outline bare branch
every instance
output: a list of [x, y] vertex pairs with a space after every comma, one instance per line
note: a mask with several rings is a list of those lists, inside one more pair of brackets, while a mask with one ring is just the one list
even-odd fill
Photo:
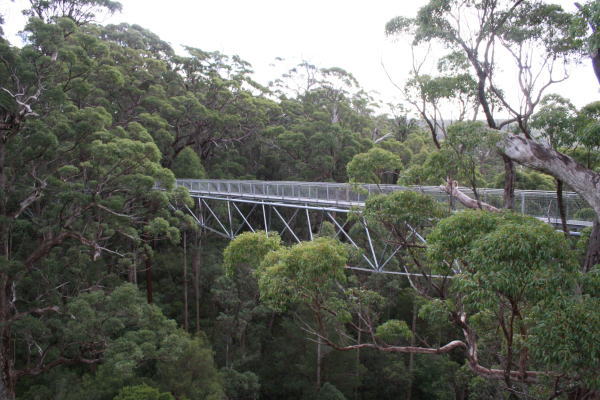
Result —
[[462, 204], [466, 207], [472, 209], [482, 209], [488, 211], [495, 212], [499, 212], [499, 209], [491, 205], [484, 202], [473, 199], [462, 192], [458, 188], [458, 182], [448, 179], [445, 185], [439, 185], [440, 189], [446, 192], [451, 196], [455, 198]]

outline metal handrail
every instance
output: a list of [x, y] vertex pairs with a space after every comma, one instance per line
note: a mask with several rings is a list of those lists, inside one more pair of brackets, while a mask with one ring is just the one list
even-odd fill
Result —
[[[362, 206], [369, 195], [406, 190], [416, 191], [432, 195], [439, 201], [448, 201], [448, 196], [439, 186], [411, 186], [314, 182], [245, 180], [177, 179], [177, 185], [186, 187], [190, 192], [223, 196], [265, 199], [277, 199], [282, 201], [327, 204], [339, 206]], [[515, 210], [527, 214], [550, 219], [559, 219], [555, 192], [549, 191], [521, 190], [515, 190]], [[563, 196], [567, 209], [568, 219], [575, 219], [571, 217], [579, 210], [588, 207], [578, 194], [573, 192], [565, 192]], [[483, 201], [496, 205], [501, 206], [503, 193], [502, 189], [482, 188], [476, 190]], [[468, 195], [473, 196], [471, 188], [459, 188]]]

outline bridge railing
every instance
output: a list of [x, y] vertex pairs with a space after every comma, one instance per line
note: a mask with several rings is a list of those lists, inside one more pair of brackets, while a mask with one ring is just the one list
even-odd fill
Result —
[[[177, 184], [185, 187], [192, 193], [201, 193], [207, 195], [242, 197], [257, 199], [281, 200], [286, 202], [323, 203], [339, 206], [362, 206], [367, 198], [371, 195], [404, 190], [410, 190], [422, 192], [433, 196], [439, 201], [448, 202], [449, 196], [437, 186], [417, 186], [405, 187], [397, 185], [380, 185], [368, 184], [354, 185], [342, 183], [326, 183], [283, 181], [219, 180], [208, 180], [178, 179]], [[515, 210], [525, 214], [556, 220], [560, 218], [555, 192], [549, 191], [515, 190]], [[564, 197], [565, 206], [568, 220], [591, 222], [593, 217], [588, 205], [575, 192], [565, 192]], [[502, 207], [503, 197], [503, 189], [477, 189], [478, 197], [483, 201], [498, 207]], [[472, 190], [467, 188], [460, 188], [463, 192], [472, 197], [474, 196]], [[454, 201], [454, 207], [460, 209], [461, 205]]]
[[214, 180], [204, 180], [178, 179], [177, 184], [185, 187], [191, 192], [197, 192], [209, 194], [230, 195], [234, 196], [276, 198], [288, 201], [312, 201], [342, 204], [356, 204], [360, 205], [371, 195], [375, 194], [388, 193], [399, 190], [406, 190], [407, 188], [395, 185], [353, 185], [341, 183], [300, 182], [290, 181], [278, 181], [274, 182], [260, 181]]

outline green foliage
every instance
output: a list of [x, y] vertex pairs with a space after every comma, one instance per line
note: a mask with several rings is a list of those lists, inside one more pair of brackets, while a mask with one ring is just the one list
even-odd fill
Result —
[[79, 25], [92, 21], [97, 17], [97, 14], [107, 13], [111, 14], [121, 10], [122, 6], [120, 2], [107, 0], [34, 0], [31, 3], [31, 8], [25, 11], [25, 15], [37, 17], [48, 22], [59, 20], [61, 18], [67, 18]]
[[267, 254], [257, 272], [261, 299], [271, 306], [276, 309], [283, 309], [287, 304], [297, 302], [311, 304], [317, 304], [327, 299], [334, 283], [345, 281], [344, 267], [346, 266], [348, 254], [346, 248], [334, 239], [321, 237], [309, 242], [304, 242]]
[[[555, 190], [556, 186], [555, 180], [551, 176], [532, 170], [527, 170], [517, 169], [516, 171], [515, 188], [523, 190]], [[490, 186], [500, 188], [504, 186], [504, 174], [502, 173], [496, 176]]]
[[321, 225], [319, 233], [319, 236], [335, 238], [336, 237], [337, 229], [334, 224], [328, 221], [324, 221]]
[[589, 208], [584, 208], [580, 209], [576, 212], [573, 214], [573, 218], [577, 220], [588, 220], [588, 221], [592, 220], [596, 218], [596, 214], [594, 210], [593, 209], [588, 207]]
[[435, 220], [444, 216], [445, 212], [442, 207], [433, 197], [420, 193], [412, 191], [397, 191], [386, 195], [382, 195], [370, 196], [367, 200], [365, 205], [364, 216], [375, 221], [379, 221], [389, 227], [393, 227], [399, 231], [404, 231], [408, 229], [407, 224], [418, 230], [435, 225]]
[[[560, 295], [553, 298], [548, 298], [536, 305], [533, 316], [537, 322], [532, 328], [531, 335], [528, 341], [531, 345], [534, 355], [548, 367], [570, 376], [575, 376], [587, 387], [594, 390], [600, 390], [600, 379], [597, 373], [597, 367], [600, 360], [600, 351], [597, 344], [600, 339], [600, 335], [597, 328], [600, 324], [600, 314], [597, 309], [600, 305], [600, 301], [598, 291], [578, 297]], [[599, 279], [597, 271], [595, 279]]]
[[427, 148], [422, 148], [420, 153], [415, 153], [408, 167], [399, 179], [402, 184], [415, 185], [438, 185], [450, 178], [472, 188], [484, 185], [485, 180], [499, 169], [499, 158], [495, 149], [495, 145], [499, 138], [498, 134], [487, 128], [481, 122], [458, 122], [447, 127], [446, 139], [441, 142], [441, 148], [431, 151]]
[[346, 398], [335, 386], [328, 382], [326, 382], [319, 390], [316, 399], [319, 400], [346, 400]]
[[350, 182], [357, 183], [377, 183], [375, 184], [385, 183], [385, 176], [389, 176], [394, 174], [403, 167], [400, 157], [386, 150], [375, 147], [370, 150], [366, 153], [356, 154], [347, 166], [347, 171]]
[[178, 229], [174, 227], [170, 226], [169, 221], [161, 217], [157, 217], [148, 222], [148, 223], [144, 229], [145, 233], [155, 237], [160, 236], [164, 236], [168, 237], [171, 242], [175, 244], [179, 242], [180, 238], [180, 233]]
[[[567, 374], [576, 373], [580, 382], [590, 388], [598, 388], [598, 382], [593, 371], [598, 359], [597, 352], [590, 350], [598, 339], [593, 326], [598, 324], [596, 313], [591, 311], [597, 305], [597, 275], [593, 273], [579, 276], [577, 258], [568, 241], [550, 226], [530, 217], [506, 213], [492, 213], [480, 211], [464, 211], [442, 220], [428, 237], [428, 256], [441, 273], [457, 272], [458, 279], [452, 283], [459, 300], [472, 315], [470, 322], [482, 329], [498, 326], [519, 330], [519, 336], [504, 329], [505, 352], [528, 351], [545, 370], [558, 370]], [[452, 310], [455, 303], [447, 300], [426, 308], [428, 314]], [[574, 295], [577, 286], [582, 293]]]
[[467, 298], [480, 302], [492, 301], [489, 295], [494, 293], [517, 303], [524, 301], [536, 302], [553, 295], [560, 289], [565, 289], [572, 285], [576, 266], [572, 257], [568, 242], [550, 226], [532, 219], [528, 221], [507, 222], [474, 242], [472, 250], [468, 257], [469, 264], [476, 268], [472, 280], [478, 283], [479, 289], [468, 294]]
[[541, 102], [541, 108], [532, 118], [531, 126], [540, 131], [542, 137], [546, 139], [551, 146], [556, 149], [572, 146], [576, 139], [575, 133], [576, 111], [572, 103], [568, 100], [558, 95], [552, 94], [544, 97]]
[[[543, 280], [541, 275], [534, 279], [532, 274], [548, 274], [550, 270], [561, 279], [565, 279], [565, 274], [573, 271], [572, 254], [566, 241], [548, 225], [530, 217], [508, 213], [493, 213], [482, 211], [463, 211], [441, 221], [428, 237], [428, 256], [441, 270], [446, 271], [452, 267], [454, 261], [458, 261], [467, 268], [465, 272], [472, 273], [482, 285], [487, 273], [506, 289], [514, 295], [525, 287], [531, 290], [530, 295], [535, 294], [536, 284], [545, 285], [548, 290], [552, 290], [550, 282], [559, 283], [547, 276]], [[499, 285], [493, 289], [498, 293], [503, 293]]]
[[392, 139], [388, 139], [381, 142], [376, 145], [377, 146], [394, 154], [400, 157], [403, 166], [408, 166], [413, 156], [412, 150], [405, 144]]
[[204, 179], [207, 177], [206, 173], [199, 157], [190, 147], [185, 147], [174, 160], [171, 168], [174, 174], [177, 178]]
[[405, 321], [391, 319], [378, 326], [375, 333], [377, 337], [387, 344], [394, 344], [402, 340], [408, 340], [412, 337], [412, 333]]
[[414, 133], [410, 135], [409, 135], [404, 143], [409, 149], [413, 154], [417, 154], [422, 151], [422, 150], [425, 145], [425, 141], [424, 139], [421, 135]]
[[257, 232], [247, 232], [239, 235], [229, 243], [224, 252], [223, 258], [223, 262], [226, 274], [231, 278], [236, 277], [241, 269], [253, 271], [257, 269], [262, 261], [268, 253], [279, 250], [282, 246], [280, 237], [275, 232], [268, 235], [262, 230]]
[[482, 161], [488, 159], [491, 154], [495, 154], [494, 148], [500, 137], [497, 131], [486, 128], [483, 123], [477, 122], [457, 122], [448, 128], [446, 140], [443, 143], [443, 147], [451, 150], [446, 153], [448, 158], [447, 163], [455, 167], [455, 171], [448, 171], [448, 176], [463, 179], [471, 188], [475, 188], [481, 184], [480, 172]]
[[168, 390], [177, 398], [196, 398], [210, 400], [222, 400], [224, 396], [220, 375], [214, 365], [212, 350], [204, 337], [198, 336], [187, 340], [178, 347], [172, 347], [171, 357], [175, 360], [160, 360], [156, 366], [157, 372], [156, 376], [162, 387]]
[[[178, 397], [221, 398], [222, 392], [217, 371], [213, 363], [211, 349], [203, 339], [191, 337], [177, 328], [175, 322], [166, 318], [156, 306], [147, 304], [136, 287], [130, 284], [123, 284], [108, 294], [98, 290], [80, 295], [68, 303], [64, 316], [59, 315], [41, 324], [33, 317], [22, 320], [17, 328], [26, 335], [37, 335], [43, 333], [47, 335], [51, 334], [60, 341], [55, 344], [57, 351], [47, 355], [51, 361], [61, 357], [82, 357], [103, 362], [96, 371], [83, 369], [84, 377], [71, 377], [69, 396], [64, 397], [70, 400], [113, 398], [122, 387], [139, 384], [144, 376], [151, 378], [153, 385]], [[119, 395], [126, 399], [132, 396], [146, 396], [169, 399], [170, 394], [159, 394], [158, 390], [146, 387], [124, 388]], [[83, 349], [78, 351], [75, 343]]]
[[451, 265], [443, 266], [445, 260], [451, 260], [460, 259], [468, 255], [474, 241], [481, 236], [493, 231], [507, 216], [514, 217], [510, 214], [500, 214], [487, 212], [479, 210], [475, 211], [468, 210], [459, 212], [452, 216], [444, 219], [439, 222], [428, 237], [428, 254], [431, 260], [435, 262], [443, 270], [448, 271]]
[[140, 385], [136, 386], [129, 386], [122, 388], [117, 396], [112, 400], [174, 400], [174, 398], [171, 394], [167, 393], [161, 393], [156, 389], [146, 385]]
[[[432, 344], [457, 336], [448, 324], [448, 314], [467, 311], [469, 324], [477, 330], [481, 362], [490, 365], [507, 360], [509, 343], [501, 327], [516, 306], [514, 351], [527, 348], [535, 368], [550, 369], [597, 389], [596, 366], [598, 269], [584, 276], [577, 275], [575, 257], [563, 238], [544, 225], [512, 214], [459, 213], [447, 219], [441, 205], [421, 193], [403, 192], [369, 198], [365, 211], [377, 252], [396, 240], [408, 244], [387, 266], [392, 269], [404, 266], [459, 276], [442, 284], [432, 280], [426, 288], [441, 297], [425, 300], [407, 294], [407, 281], [389, 276], [347, 276], [344, 267], [360, 255], [335, 241], [335, 226], [323, 222], [318, 239], [285, 248], [277, 234], [244, 233], [231, 242], [221, 258], [223, 243], [204, 235], [190, 215], [169, 208], [195, 205], [184, 188], [174, 188], [174, 178], [214, 177], [393, 183], [402, 169], [402, 182], [439, 184], [449, 176], [475, 185], [492, 181], [500, 169], [490, 157], [496, 137], [476, 122], [462, 122], [449, 127], [439, 152], [401, 106], [393, 109], [395, 116], [374, 116], [378, 106], [348, 71], [301, 63], [267, 89], [251, 80], [251, 65], [237, 57], [190, 48], [177, 56], [169, 44], [140, 26], [125, 24], [102, 26], [89, 23], [121, 9], [119, 3], [107, 0], [32, 1], [21, 49], [0, 39], [0, 115], [4, 124], [0, 132], [0, 253], [1, 331], [2, 377], [17, 385], [18, 398], [79, 400], [269, 398], [343, 398], [351, 393], [363, 398], [397, 398], [411, 391], [412, 398], [449, 398], [469, 386], [469, 397], [500, 397], [498, 386], [460, 372], [461, 355], [408, 357], [371, 352], [335, 352], [324, 349], [321, 362], [328, 381], [317, 394], [314, 387], [315, 348], [297, 324], [337, 340], [358, 339], [347, 329], [371, 321], [379, 343], [396, 344], [414, 339], [407, 323], [418, 308], [418, 337]], [[460, 106], [464, 117], [474, 106], [475, 82], [445, 15], [458, 7], [484, 7], [484, 2], [431, 1], [414, 20], [398, 18], [388, 23], [387, 32], [411, 31], [418, 42], [436, 38], [447, 43], [450, 52], [439, 59], [436, 76], [414, 76], [406, 87], [408, 92], [437, 107]], [[580, 39], [595, 44], [595, 37], [581, 21], [596, 21], [595, 2], [584, 3], [576, 21], [552, 5], [526, 2], [494, 36], [513, 46], [530, 41], [564, 56], [571, 53]], [[576, 113], [566, 99], [548, 96], [530, 124], [553, 145], [568, 150], [579, 161], [593, 168], [598, 163], [598, 104], [592, 103]], [[185, 292], [188, 318], [209, 332], [216, 354], [201, 331], [192, 337], [164, 315], [183, 321]], [[551, 182], [539, 173], [518, 173], [517, 187], [550, 188]], [[148, 305], [133, 283], [146, 279], [154, 281], [154, 305]], [[188, 231], [185, 257], [181, 245], [182, 231]], [[427, 238], [427, 251], [415, 233]], [[580, 254], [586, 238], [585, 234], [577, 244]], [[564, 35], [569, 24], [573, 36]], [[389, 138], [374, 144], [385, 133]]]
[[225, 393], [228, 399], [233, 400], [255, 400], [259, 398], [260, 384], [257, 375], [249, 371], [244, 372], [242, 373], [230, 368], [225, 368], [220, 371], [222, 377]]
[[591, 103], [585, 106], [580, 110], [580, 114], [577, 122], [578, 128], [578, 139], [586, 148], [598, 150], [600, 147], [600, 123], [600, 101]]

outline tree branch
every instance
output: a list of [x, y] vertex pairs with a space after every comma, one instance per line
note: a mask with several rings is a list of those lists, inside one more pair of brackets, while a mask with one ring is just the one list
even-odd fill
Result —
[[58, 306], [48, 306], [50, 307], [38, 308], [34, 309], [24, 312], [18, 313], [11, 317], [8, 321], [8, 323], [11, 323], [24, 317], [31, 314], [43, 314], [49, 312], [54, 312], [58, 313], [60, 309], [59, 308]]
[[458, 188], [458, 183], [448, 178], [448, 179], [445, 185], [439, 185], [440, 189], [446, 192], [451, 196], [455, 198], [462, 204], [466, 207], [472, 209], [480, 209], [493, 212], [499, 212], [499, 209], [491, 205], [484, 202], [473, 199], [462, 192]]

